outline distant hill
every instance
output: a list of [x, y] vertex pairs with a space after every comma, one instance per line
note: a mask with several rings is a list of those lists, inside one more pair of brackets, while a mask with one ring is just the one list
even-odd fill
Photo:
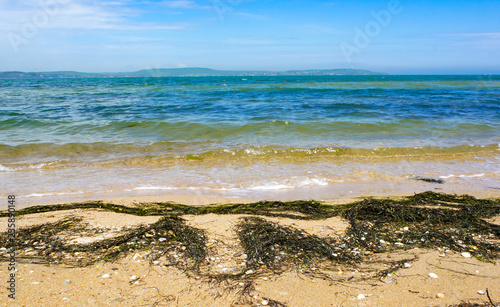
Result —
[[101, 77], [102, 74], [94, 73], [83, 73], [74, 71], [40, 72], [30, 72], [10, 71], [5, 72], [0, 72], [0, 79], [22, 79], [45, 78], [90, 78]]
[[85, 73], [73, 71], [36, 72], [28, 72], [12, 71], [0, 72], [0, 79], [22, 79], [45, 78], [104, 78], [127, 77], [177, 77], [200, 76], [290, 76], [313, 75], [317, 76], [322, 75], [386, 75], [386, 73], [381, 73], [358, 69], [340, 69], [318, 70], [302, 70], [280, 71], [245, 71], [217, 70], [206, 68], [162, 68], [160, 69], [153, 69], [141, 70], [133, 72], [115, 73]]

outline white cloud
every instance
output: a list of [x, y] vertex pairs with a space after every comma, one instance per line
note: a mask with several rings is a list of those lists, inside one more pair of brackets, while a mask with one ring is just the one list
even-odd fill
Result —
[[185, 0], [176, 0], [172, 1], [166, 1], [162, 3], [164, 5], [168, 7], [175, 8], [182, 8], [189, 9], [194, 8], [197, 6], [193, 1]]
[[242, 12], [233, 11], [229, 13], [231, 13], [240, 16], [253, 19], [269, 20], [272, 19], [267, 16], [255, 14], [253, 14]]
[[139, 36], [115, 36], [112, 38], [116, 41], [124, 43], [128, 43], [147, 42], [156, 42], [165, 41], [164, 39], [160, 38], [147, 37]]
[[445, 33], [437, 34], [437, 36], [456, 37], [483, 37], [496, 38], [500, 38], [500, 32], [465, 32], [463, 33]]
[[496, 49], [500, 48], [500, 32], [464, 32], [460, 33], [441, 33], [433, 35], [442, 39], [446, 38], [446, 42], [449, 46], [454, 47], [472, 46], [476, 48], [491, 49]]
[[42, 0], [41, 2], [21, 0], [15, 3], [0, 2], [0, 29], [12, 31], [21, 31], [28, 24], [34, 24], [37, 28], [78, 29], [96, 29], [119, 30], [133, 31], [140, 30], [178, 30], [185, 29], [191, 25], [187, 23], [162, 23], [136, 22], [132, 20], [141, 13], [136, 10], [132, 10], [126, 7], [127, 1], [113, 1], [105, 2], [78, 0]]
[[230, 39], [225, 42], [232, 44], [236, 44], [253, 45], [269, 45], [274, 44], [274, 42], [270, 40], [254, 39]]
[[164, 1], [160, 4], [170, 8], [181, 9], [210, 9], [213, 7], [211, 6], [205, 6], [199, 5], [193, 1], [189, 0], [172, 0], [168, 1]]
[[331, 58], [336, 57], [340, 55], [340, 53], [336, 54], [332, 53], [325, 53], [321, 54], [284, 54], [280, 55], [281, 57], [286, 58], [320, 58], [324, 57], [327, 58]]
[[319, 33], [334, 34], [338, 34], [342, 32], [338, 30], [331, 27], [326, 26], [322, 25], [314, 24], [310, 24], [308, 25], [304, 25], [300, 28], [304, 28], [309, 30], [314, 33]]

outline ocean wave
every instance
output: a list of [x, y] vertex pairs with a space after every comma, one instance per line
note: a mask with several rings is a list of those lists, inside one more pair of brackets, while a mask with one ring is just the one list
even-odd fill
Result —
[[448, 147], [394, 147], [360, 148], [327, 147], [309, 148], [289, 148], [282, 146], [257, 146], [238, 148], [219, 148], [214, 144], [212, 150], [203, 151], [204, 147], [200, 144], [189, 144], [177, 147], [169, 142], [165, 143], [161, 142], [147, 145], [133, 144], [113, 144], [99, 143], [81, 144], [77, 143], [60, 145], [54, 144], [37, 144], [14, 146], [0, 145], [0, 172], [8, 172], [78, 166], [88, 166], [111, 167], [119, 166], [136, 167], [148, 166], [157, 167], [185, 164], [200, 163], [211, 165], [218, 164], [222, 165], [238, 163], [249, 164], [272, 161], [292, 163], [350, 161], [364, 162], [403, 161], [420, 161], [440, 159], [449, 160], [467, 158], [478, 156], [497, 158], [499, 149], [499, 144], [475, 146], [477, 145], [464, 145]]
[[132, 191], [149, 190], [173, 190], [177, 189], [176, 187], [158, 186], [141, 186], [139, 187], [134, 187], [136, 188], [125, 190], [128, 191]]
[[20, 198], [29, 198], [38, 197], [57, 196], [72, 195], [76, 195], [85, 194], [85, 192], [81, 191], [77, 192], [60, 192], [42, 193], [33, 193], [26, 195], [20, 195]]
[[17, 165], [9, 167], [0, 164], [0, 172], [11, 172], [27, 170], [38, 170], [42, 169], [47, 166], [54, 164], [56, 162], [51, 162], [53, 163], [37, 163], [33, 164]]
[[476, 174], [456, 174], [458, 175], [453, 174], [440, 176], [438, 177], [442, 179], [459, 178], [477, 178], [486, 176], [486, 174], [484, 173], [478, 173]]
[[329, 183], [326, 178], [296, 178], [295, 180], [291, 179], [282, 180], [281, 182], [277, 181], [266, 182], [262, 182], [256, 183], [250, 186], [245, 188], [249, 190], [259, 190], [263, 191], [276, 190], [283, 190], [300, 188], [304, 187], [323, 186], [327, 186]]

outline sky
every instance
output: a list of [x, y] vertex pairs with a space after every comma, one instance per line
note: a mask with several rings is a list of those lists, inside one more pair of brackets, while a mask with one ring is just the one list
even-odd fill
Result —
[[271, 70], [275, 71], [309, 69], [357, 68], [393, 74], [500, 74], [500, 1], [472, 1], [388, 0], [382, 1], [246, 0], [51, 0], [0, 0], [0, 71], [26, 71], [30, 72], [72, 70], [84, 72], [125, 72], [145, 69], [189, 67], [202, 67], [225, 70]]

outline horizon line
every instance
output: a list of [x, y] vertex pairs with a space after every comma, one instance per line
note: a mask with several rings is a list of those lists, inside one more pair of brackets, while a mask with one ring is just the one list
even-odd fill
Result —
[[[272, 70], [263, 70], [241, 69], [219, 69], [204, 67], [164, 67], [160, 68], [147, 68], [130, 71], [122, 71], [90, 72], [74, 70], [55, 70], [33, 71], [11, 70], [0, 71], [0, 73], [64, 73], [68, 73], [73, 72], [73, 73], [96, 74], [113, 74], [136, 73], [142, 71], [169, 70], [176, 70], [199, 69], [212, 70], [216, 72], [244, 72], [267, 73], [278, 73], [295, 72], [318, 71], [348, 70], [366, 71], [374, 74], [383, 75], [390, 75], [394, 76], [401, 75], [442, 75], [481, 75], [491, 76], [500, 75], [500, 72], [496, 73], [420, 73], [396, 73], [396, 74], [371, 70], [362, 68], [327, 68], [317, 69], [313, 68], [305, 69]], [[161, 77], [159, 76], [149, 76], [152, 77]]]

